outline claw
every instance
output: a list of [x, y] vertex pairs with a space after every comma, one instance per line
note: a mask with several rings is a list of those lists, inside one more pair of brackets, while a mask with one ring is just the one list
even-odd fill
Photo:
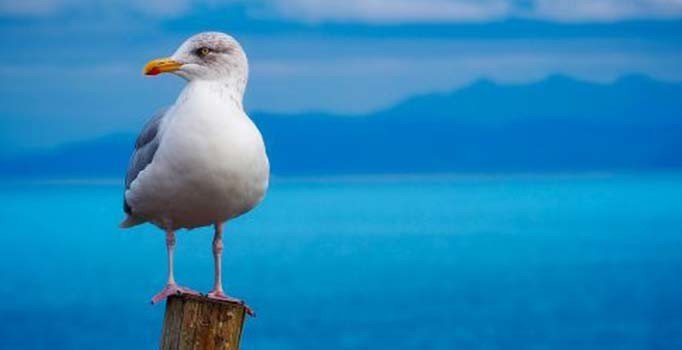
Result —
[[155, 304], [167, 298], [172, 295], [180, 295], [184, 294], [199, 295], [199, 293], [191, 289], [184, 287], [178, 285], [173, 283], [174, 284], [167, 284], [162, 291], [153, 296], [151, 300], [151, 304]]
[[208, 292], [207, 297], [212, 299], [234, 303], [241, 305], [245, 308], [246, 313], [250, 316], [255, 317], [255, 313], [244, 301], [240, 299], [234, 298], [225, 294], [222, 290]]

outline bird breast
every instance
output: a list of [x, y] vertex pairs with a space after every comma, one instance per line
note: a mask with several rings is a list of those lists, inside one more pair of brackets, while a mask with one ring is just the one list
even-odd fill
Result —
[[159, 177], [163, 176], [163, 180], [156, 182], [157, 192], [154, 196], [156, 221], [172, 221], [172, 226], [190, 228], [208, 225], [238, 216], [253, 208], [263, 197], [268, 185], [269, 166], [262, 137], [259, 131], [241, 107], [212, 87], [189, 85], [169, 112], [162, 124], [163, 137], [150, 169]]

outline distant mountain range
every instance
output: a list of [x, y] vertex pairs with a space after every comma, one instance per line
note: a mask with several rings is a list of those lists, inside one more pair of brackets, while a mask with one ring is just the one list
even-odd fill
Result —
[[[278, 175], [317, 175], [391, 173], [590, 171], [597, 170], [645, 170], [682, 168], [682, 84], [658, 82], [642, 76], [629, 76], [610, 84], [587, 83], [560, 76], [554, 76], [540, 82], [526, 85], [500, 85], [487, 81], [481, 81], [451, 93], [415, 96], [389, 109], [362, 116], [349, 116], [312, 113], [286, 115], [252, 112], [252, 116], [266, 138], [273, 172]], [[117, 134], [0, 160], [0, 174], [11, 176], [67, 177], [123, 176], [135, 135]]]

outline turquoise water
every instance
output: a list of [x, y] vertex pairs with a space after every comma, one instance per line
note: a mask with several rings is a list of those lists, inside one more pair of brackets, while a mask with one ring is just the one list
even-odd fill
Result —
[[[309, 181], [275, 180], [265, 203], [254, 212], [227, 225], [224, 282], [229, 293], [246, 299], [259, 315], [247, 322], [242, 349], [629, 349], [682, 349], [682, 174], [541, 177], [434, 178]], [[5, 184], [0, 191], [0, 349], [147, 349], [157, 347], [164, 307], [148, 305], [148, 299], [165, 283], [165, 254], [163, 233], [149, 225], [124, 231], [115, 227], [121, 218], [121, 188], [114, 184]], [[176, 277], [182, 283], [206, 292], [212, 284], [211, 231], [201, 230], [178, 234]]]

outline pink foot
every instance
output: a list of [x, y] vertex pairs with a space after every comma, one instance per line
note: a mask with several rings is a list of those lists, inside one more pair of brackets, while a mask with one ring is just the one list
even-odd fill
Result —
[[153, 305], [163, 300], [172, 295], [188, 294], [195, 295], [199, 295], [199, 293], [195, 291], [188, 288], [179, 286], [174, 283], [170, 284], [167, 284], [164, 289], [152, 297], [151, 302]]
[[214, 290], [207, 294], [207, 297], [213, 299], [218, 300], [225, 301], [238, 304], [244, 306], [246, 313], [250, 316], [255, 317], [255, 312], [242, 300], [231, 297], [227, 295], [221, 290], [216, 291]]

